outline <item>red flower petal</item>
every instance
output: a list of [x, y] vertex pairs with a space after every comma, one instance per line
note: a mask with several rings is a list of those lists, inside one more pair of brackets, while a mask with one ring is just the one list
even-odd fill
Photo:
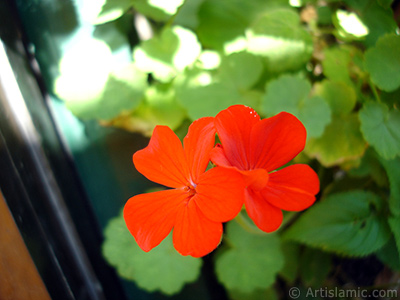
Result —
[[226, 157], [223, 149], [221, 145], [219, 144], [218, 144], [211, 150], [210, 157], [211, 161], [215, 164], [219, 166], [226, 167], [232, 167], [231, 163], [228, 161]]
[[319, 180], [317, 174], [308, 165], [296, 164], [297, 165], [292, 165], [278, 171], [271, 173], [269, 182], [266, 188], [261, 191], [264, 198], [273, 205], [284, 210], [291, 211], [298, 211], [306, 209], [315, 202], [315, 196], [319, 191]]
[[173, 241], [175, 249], [182, 255], [190, 255], [196, 257], [201, 257], [213, 251], [219, 244], [221, 240], [223, 230], [222, 223], [212, 221], [204, 216], [194, 201], [189, 201], [187, 205], [182, 209], [180, 209], [176, 219], [176, 223], [173, 232]]
[[206, 118], [201, 118], [193, 122], [188, 129], [188, 133], [184, 139], [184, 150], [189, 167], [191, 171], [191, 176], [192, 181], [196, 182], [198, 178], [206, 169], [210, 159], [210, 152], [214, 145], [215, 139], [215, 135], [214, 118], [210, 117], [204, 117]]
[[241, 170], [236, 167], [232, 166], [226, 158], [225, 154], [221, 145], [217, 145], [211, 152], [211, 160], [217, 165], [222, 167], [231, 169], [236, 170], [242, 174], [246, 183], [246, 187], [250, 187], [256, 190], [261, 190], [267, 185], [268, 181], [269, 175], [267, 171], [263, 169], [248, 170]]
[[178, 210], [188, 199], [188, 193], [177, 189], [173, 189], [163, 191], [137, 195], [129, 199], [124, 208], [123, 215], [127, 226], [129, 230], [142, 250], [149, 251], [160, 243], [169, 233], [173, 228]]
[[283, 219], [283, 215], [282, 210], [272, 205], [262, 197], [262, 195], [258, 192], [248, 188], [246, 190], [245, 205], [247, 212], [249, 216], [260, 229], [266, 232], [272, 232], [278, 229], [281, 224]]
[[200, 177], [199, 183], [196, 188], [196, 194], [191, 201], [195, 201], [198, 207], [206, 217], [215, 222], [226, 222], [234, 218], [240, 211], [244, 202], [244, 195], [245, 183], [240, 173], [234, 170], [216, 167], [204, 173]]
[[304, 149], [306, 138], [306, 130], [302, 123], [294, 116], [285, 112], [283, 112], [273, 117], [262, 120], [253, 126], [251, 134], [251, 144], [252, 150], [250, 160], [252, 169], [262, 168], [270, 172], [284, 165], [292, 159]]
[[166, 126], [156, 126], [154, 130], [148, 146], [141, 150], [136, 152], [133, 156], [133, 161], [137, 170], [150, 180], [166, 186], [175, 188], [189, 185], [188, 179], [189, 177], [189, 169], [180, 140], [170, 128]]
[[220, 112], [215, 118], [215, 125], [225, 153], [226, 157], [231, 164], [243, 170], [248, 170], [250, 166], [248, 161], [250, 152], [250, 139], [252, 127], [260, 121], [260, 117], [252, 108], [241, 105], [234, 105]]
[[256, 169], [252, 170], [246, 171], [241, 171], [241, 172], [244, 177], [246, 184], [246, 186], [251, 188], [252, 189], [257, 191], [261, 190], [267, 186], [269, 180], [269, 176], [268, 172], [264, 169]]

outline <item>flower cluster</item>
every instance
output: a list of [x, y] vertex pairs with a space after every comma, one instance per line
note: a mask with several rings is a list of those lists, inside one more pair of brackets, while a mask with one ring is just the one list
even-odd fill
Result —
[[[306, 130], [300, 121], [293, 115], [283, 112], [273, 117], [261, 120], [259, 115], [251, 107], [236, 105], [223, 110], [215, 117], [200, 118], [191, 124], [182, 143], [170, 128], [163, 126], [156, 126], [148, 146], [133, 155], [133, 162], [137, 170], [150, 180], [170, 188], [162, 191], [137, 195], [129, 199], [124, 208], [124, 219], [129, 230], [143, 251], [149, 251], [156, 246], [173, 230], [173, 245], [179, 253], [196, 257], [204, 256], [214, 250], [220, 243], [223, 231], [222, 223], [233, 219], [240, 211], [244, 205], [249, 216], [260, 229], [266, 232], [272, 232], [279, 228], [283, 218], [282, 210], [291, 211], [300, 211], [312, 205], [319, 190], [319, 180], [317, 175], [308, 165], [296, 164], [276, 170], [289, 162], [304, 149], [306, 138]], [[215, 145], [215, 135], [219, 136], [220, 144]], [[210, 160], [215, 166], [207, 170]]]

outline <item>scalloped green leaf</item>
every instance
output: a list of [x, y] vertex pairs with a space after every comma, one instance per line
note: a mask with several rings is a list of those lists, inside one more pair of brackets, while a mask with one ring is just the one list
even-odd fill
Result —
[[[382, 159], [371, 147], [367, 149], [362, 157], [360, 162], [358, 166], [348, 171], [348, 174], [353, 177], [357, 177], [360, 178], [369, 176], [381, 187], [388, 187], [388, 177], [385, 172], [384, 163], [379, 161]], [[400, 211], [400, 198], [399, 200], [399, 213]], [[400, 180], [399, 182], [399, 193], [400, 191]], [[400, 177], [400, 172], [398, 174]]]
[[390, 8], [394, 0], [378, 0], [378, 4], [387, 9]]
[[[389, 180], [390, 186], [390, 191], [389, 206], [391, 213], [395, 216], [400, 217], [400, 157], [392, 160], [388, 160], [380, 159], [381, 163], [385, 169]], [[400, 248], [399, 251], [400, 253]]]
[[100, 24], [109, 22], [114, 20], [122, 16], [132, 5], [134, 1], [135, 0], [106, 0], [103, 5], [100, 12], [97, 17], [94, 21], [93, 23], [96, 24]]
[[284, 75], [277, 79], [267, 83], [266, 88], [266, 92], [262, 100], [261, 111], [265, 116], [271, 116], [283, 111], [291, 113], [297, 117], [304, 125], [307, 131], [308, 137], [317, 137], [322, 135], [326, 126], [331, 122], [331, 111], [329, 106], [323, 98], [316, 96], [310, 96], [311, 90], [311, 85], [309, 81], [303, 78], [291, 75]]
[[369, 73], [373, 82], [381, 89], [388, 92], [396, 90], [400, 85], [400, 36], [393, 34], [388, 34], [379, 39], [375, 47], [368, 49], [365, 54], [365, 68]]
[[318, 138], [312, 138], [307, 141], [305, 153], [312, 158], [317, 158], [318, 160], [323, 166], [328, 167], [347, 162], [360, 158], [364, 154], [366, 147], [366, 143], [364, 140], [360, 131], [360, 125], [356, 114], [352, 114], [340, 116], [335, 116], [330, 124], [326, 127], [322, 136]]
[[183, 86], [178, 88], [177, 93], [177, 98], [187, 110], [189, 116], [192, 121], [202, 117], [209, 116], [214, 116], [222, 110], [230, 106], [244, 102], [238, 91], [234, 89], [232, 85], [224, 83], [215, 82], [209, 85], [190, 88], [187, 88]]
[[245, 1], [239, 0], [206, 0], [200, 7], [198, 16], [199, 22], [198, 30], [197, 31], [199, 38], [204, 46], [220, 50], [224, 50], [224, 44], [235, 39], [239, 36], [243, 36], [247, 27], [260, 15], [271, 9], [278, 7], [289, 7], [288, 1], [284, 0], [272, 0], [268, 1], [260, 0]]
[[325, 252], [318, 249], [311, 248], [305, 247], [303, 250], [299, 259], [299, 276], [301, 280], [305, 285], [317, 288], [321, 286], [328, 275], [332, 267], [331, 255]]
[[373, 46], [381, 36], [390, 33], [396, 33], [398, 26], [395, 19], [393, 15], [393, 10], [389, 7], [386, 8], [382, 6], [376, 1], [345, 0], [350, 7], [350, 11], [356, 11], [361, 20], [369, 30], [369, 33], [362, 42], [368, 47]]
[[194, 63], [201, 52], [201, 46], [197, 39], [196, 35], [191, 31], [179, 26], [174, 26], [172, 27], [165, 27], [159, 36], [155, 36], [149, 40], [142, 42], [139, 46], [134, 49], [133, 55], [136, 66], [144, 72], [152, 73], [155, 78], [162, 82], [169, 82], [179, 73], [183, 72], [186, 67]]
[[331, 7], [329, 6], [317, 6], [317, 16], [318, 14], [317, 22], [318, 24], [326, 26], [327, 25], [331, 25], [332, 23], [332, 18], [333, 12]]
[[171, 234], [155, 248], [146, 253], [140, 249], [126, 227], [122, 215], [111, 220], [105, 230], [105, 240], [102, 246], [103, 255], [112, 266], [114, 266], [121, 277], [133, 281], [140, 287], [150, 292], [159, 291], [168, 295], [176, 294], [183, 288], [185, 284], [196, 280], [200, 274], [200, 270], [202, 263], [202, 259], [181, 255], [174, 249]]
[[379, 250], [376, 254], [379, 259], [393, 270], [400, 271], [400, 253], [397, 249], [396, 242], [393, 236], [386, 245]]
[[400, 258], [400, 217], [390, 217], [388, 221], [394, 237], [399, 255], [399, 260]]
[[400, 155], [400, 111], [395, 109], [391, 110], [383, 103], [375, 103], [371, 102], [365, 104], [359, 113], [359, 117], [361, 124], [361, 130], [365, 138], [384, 159], [391, 159], [399, 155]]
[[[235, 53], [225, 58], [225, 59], [217, 74], [202, 70], [196, 69], [190, 69], [176, 78], [173, 83], [176, 91], [176, 96], [178, 100], [187, 111], [189, 117], [192, 121], [205, 116], [214, 116], [223, 109], [236, 104], [252, 105], [259, 104], [260, 94], [255, 91], [245, 89], [255, 84], [259, 77], [261, 72], [260, 67], [257, 63], [258, 59], [250, 54], [244, 53]], [[254, 73], [249, 75], [247, 72]]]
[[60, 76], [56, 79], [54, 89], [57, 96], [64, 100], [68, 108], [78, 117], [84, 119], [93, 119], [108, 120], [113, 118], [124, 112], [132, 110], [138, 106], [147, 87], [147, 75], [136, 68], [132, 63], [118, 69], [114, 70], [112, 54], [109, 48], [105, 43], [96, 40], [92, 40], [81, 44], [63, 57], [60, 64]]
[[250, 88], [257, 82], [260, 77], [263, 70], [262, 62], [260, 58], [249, 53], [245, 52], [236, 52], [238, 53], [233, 53], [228, 56], [224, 57], [219, 68], [219, 72], [218, 77], [221, 81], [225, 81], [230, 82], [236, 87], [240, 90], [245, 90]]
[[138, 83], [143, 78], [142, 87], [138, 87], [138, 89], [125, 82], [118, 79], [111, 75], [107, 81], [105, 89], [100, 97], [90, 99], [86, 99], [82, 101], [72, 101], [66, 100], [66, 105], [73, 114], [82, 119], [90, 119], [109, 120], [116, 117], [121, 113], [132, 110], [138, 106], [142, 98], [145, 86], [145, 77], [138, 78], [133, 74], [134, 79], [129, 83]]
[[177, 12], [178, 8], [183, 4], [184, 0], [167, 0], [169, 1], [161, 0], [132, 0], [132, 3], [135, 9], [142, 14], [154, 20], [159, 21], [166, 21]]
[[147, 17], [157, 21], [166, 21], [177, 12], [178, 8], [184, 3], [184, 0], [170, 0], [166, 1], [162, 0], [106, 0], [103, 5], [99, 14], [94, 22], [96, 24], [100, 24], [112, 21], [122, 16], [129, 8], [134, 7], [135, 10], [140, 13]]
[[[59, 71], [60, 75], [56, 78], [54, 89], [55, 93], [62, 99], [73, 101], [83, 101], [101, 96], [112, 68], [112, 54], [111, 50], [106, 43], [96, 39], [91, 39], [77, 45], [66, 52], [61, 59], [59, 65]], [[101, 64], [97, 63], [101, 60]]]
[[267, 58], [267, 69], [272, 72], [280, 72], [297, 69], [305, 64], [311, 57], [313, 49], [313, 41], [311, 36], [306, 30], [301, 27], [299, 14], [295, 10], [284, 8], [278, 8], [280, 9], [270, 10], [254, 21], [246, 32], [247, 42], [247, 51], [254, 54]]
[[152, 6], [160, 9], [166, 13], [170, 15], [174, 15], [182, 4], [186, 1], [184, 0], [167, 0], [169, 1], [161, 0], [147, 0], [148, 3]]
[[196, 30], [198, 26], [199, 22], [199, 10], [202, 4], [205, 0], [185, 0], [183, 5], [180, 8], [174, 18], [174, 23], [193, 30]]
[[364, 53], [359, 49], [355, 47], [348, 44], [344, 44], [328, 48], [323, 51], [322, 70], [324, 75], [329, 79], [336, 82], [344, 82], [348, 85], [354, 87], [353, 80], [355, 78], [365, 79], [366, 73], [364, 69]]
[[369, 34], [369, 30], [362, 21], [357, 14], [357, 13], [340, 9], [336, 11], [333, 22], [337, 30], [337, 37], [345, 41], [359, 40], [364, 38]]
[[283, 242], [281, 248], [282, 248], [282, 252], [285, 258], [284, 261], [285, 261], [284, 266], [280, 271], [279, 274], [282, 278], [284, 278], [287, 283], [293, 284], [298, 277], [300, 259], [300, 247], [298, 243], [293, 242], [289, 241], [291, 242]]
[[251, 293], [259, 289], [265, 289], [271, 286], [275, 280], [276, 275], [282, 268], [284, 264], [284, 257], [281, 251], [279, 237], [275, 234], [265, 234], [260, 231], [260, 233], [251, 233], [244, 230], [237, 222], [231, 221], [227, 226], [226, 240], [229, 241], [229, 249], [224, 251], [219, 250], [216, 262], [215, 268], [218, 279], [228, 290], [236, 290], [242, 293]]
[[158, 85], [152, 85], [146, 90], [144, 99], [134, 111], [131, 115], [114, 120], [113, 125], [127, 129], [131, 131], [139, 132], [146, 136], [151, 136], [156, 125], [164, 125], [169, 127], [173, 130], [177, 129], [183, 122], [187, 115], [185, 110], [176, 99], [174, 90], [170, 86]]
[[341, 81], [324, 80], [320, 83], [315, 84], [314, 89], [315, 95], [318, 95], [325, 99], [329, 105], [331, 109], [332, 113], [337, 115], [350, 113], [353, 109], [356, 103], [357, 96], [355, 91], [353, 87]]
[[323, 72], [326, 77], [332, 80], [337, 81], [342, 81], [350, 85], [353, 84], [350, 77], [349, 66], [351, 62], [351, 55], [350, 50], [342, 47], [331, 47], [333, 48], [328, 48], [324, 50], [323, 55], [324, 53], [324, 59], [322, 60]]
[[366, 256], [378, 250], [387, 243], [391, 235], [390, 230], [384, 216], [380, 215], [381, 206], [382, 206], [381, 200], [377, 195], [370, 192], [358, 190], [348, 192], [333, 194], [329, 196], [306, 211], [284, 234], [284, 239], [294, 240], [307, 245], [343, 255], [350, 256]]

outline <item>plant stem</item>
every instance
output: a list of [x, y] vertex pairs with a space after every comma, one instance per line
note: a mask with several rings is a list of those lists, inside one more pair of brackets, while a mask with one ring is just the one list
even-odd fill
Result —
[[372, 82], [370, 78], [369, 83], [370, 87], [376, 99], [380, 104], [381, 102], [381, 100], [378, 92], [375, 86]]

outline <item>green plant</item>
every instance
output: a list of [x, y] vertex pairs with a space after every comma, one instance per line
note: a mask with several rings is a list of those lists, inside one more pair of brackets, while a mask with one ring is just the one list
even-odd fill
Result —
[[[376, 257], [392, 271], [400, 271], [400, 37], [390, 0], [302, 1], [264, 0], [181, 0], [177, 1], [135, 0], [107, 0], [95, 22], [111, 24], [124, 14], [144, 15], [154, 34], [151, 38], [132, 45], [132, 60], [117, 69], [112, 63], [114, 44], [95, 40], [97, 57], [81, 67], [88, 83], [76, 88], [75, 68], [67, 69], [75, 61], [66, 57], [54, 89], [76, 116], [85, 119], [98, 119], [103, 123], [150, 135], [155, 125], [166, 125], [179, 132], [188, 122], [204, 116], [212, 116], [233, 104], [243, 104], [253, 107], [262, 117], [269, 117], [283, 111], [291, 112], [302, 121], [308, 132], [306, 149], [295, 161], [310, 164], [319, 175], [321, 182], [321, 192], [315, 205], [303, 213], [289, 213], [285, 215], [285, 223], [275, 234], [263, 234], [253, 227], [245, 215], [227, 224], [227, 232], [222, 245], [213, 257], [218, 280], [225, 286], [232, 299], [276, 297], [276, 278], [281, 278], [280, 290], [295, 286], [340, 286], [340, 282], [330, 275], [338, 258]], [[140, 287], [150, 291], [159, 290], [167, 294], [179, 293], [185, 282], [196, 280], [200, 272], [201, 260], [178, 256], [168, 239], [160, 248], [148, 253], [141, 252], [125, 228], [121, 217], [116, 217], [105, 231], [104, 255], [123, 277], [134, 280]], [[158, 270], [165, 270], [168, 261], [181, 271], [164, 277]]]

